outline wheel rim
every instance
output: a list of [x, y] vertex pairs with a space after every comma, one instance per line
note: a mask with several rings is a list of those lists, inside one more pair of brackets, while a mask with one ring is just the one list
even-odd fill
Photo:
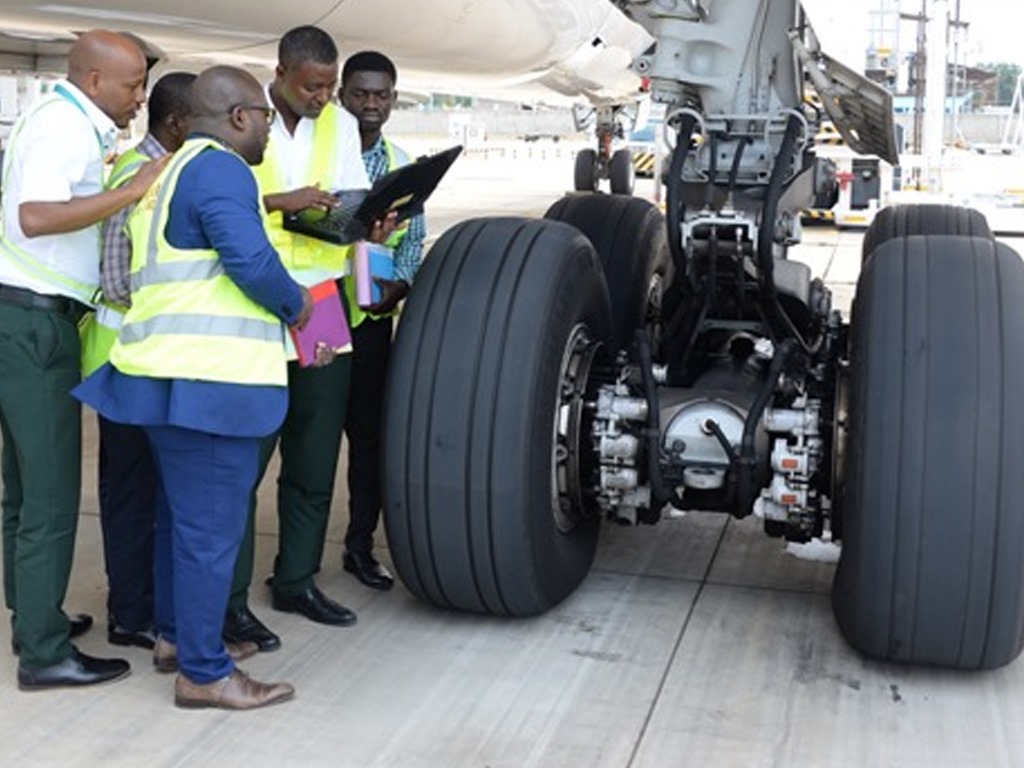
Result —
[[552, 512], [556, 528], [563, 533], [568, 533], [582, 521], [596, 512], [596, 502], [585, 493], [586, 476], [595, 464], [593, 455], [586, 437], [590, 420], [586, 397], [591, 368], [601, 344], [592, 338], [589, 327], [578, 323], [573, 329], [566, 344], [559, 370], [558, 397], [553, 426], [552, 475]]
[[846, 466], [849, 423], [849, 390], [850, 386], [848, 362], [839, 364], [836, 375], [832, 420], [832, 455], [831, 488], [832, 518], [830, 522], [831, 533], [834, 539], [842, 539]]

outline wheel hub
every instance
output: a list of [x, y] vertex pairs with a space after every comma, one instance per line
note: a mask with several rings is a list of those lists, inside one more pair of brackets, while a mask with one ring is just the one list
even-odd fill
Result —
[[596, 465], [588, 439], [590, 417], [586, 402], [591, 368], [601, 346], [600, 342], [594, 340], [586, 326], [579, 323], [570, 333], [560, 365], [558, 399], [555, 411], [552, 458], [552, 511], [557, 528], [563, 532], [569, 532], [582, 520], [595, 514], [597, 507], [593, 494], [586, 492], [588, 475]]

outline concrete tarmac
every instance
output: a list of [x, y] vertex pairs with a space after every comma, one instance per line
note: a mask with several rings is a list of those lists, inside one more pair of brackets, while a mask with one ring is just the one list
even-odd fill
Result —
[[[330, 628], [272, 610], [264, 583], [276, 549], [275, 464], [261, 486], [253, 609], [284, 640], [283, 648], [241, 664], [257, 679], [288, 680], [298, 688], [294, 702], [252, 713], [178, 710], [173, 705], [173, 678], [155, 673], [147, 651], [110, 647], [105, 638], [105, 585], [97, 511], [95, 415], [86, 411], [82, 510], [68, 610], [94, 614], [98, 626], [78, 641], [83, 652], [130, 657], [134, 673], [122, 682], [84, 690], [23, 694], [16, 689], [15, 658], [0, 666], [0, 760], [4, 766], [275, 766], [341, 766], [355, 768], [519, 768], [814, 767], [853, 768], [893, 766], [1010, 768], [1024, 764], [1024, 666], [1019, 660], [998, 671], [969, 674], [875, 663], [864, 659], [843, 642], [831, 614], [828, 592], [835, 564], [796, 557], [782, 542], [765, 537], [757, 520], [738, 521], [712, 514], [690, 514], [647, 528], [604, 527], [594, 568], [577, 592], [545, 615], [519, 621], [443, 612], [415, 600], [400, 583], [388, 594], [365, 589], [341, 568], [341, 546], [347, 513], [344, 462], [339, 470], [329, 536], [318, 583], [326, 593], [358, 612], [359, 622], [351, 628]], [[434, 233], [469, 215], [537, 215], [571, 185], [571, 155], [538, 141], [531, 148], [548, 154], [461, 158], [427, 208]], [[860, 261], [860, 234], [816, 228], [794, 252], [831, 284], [839, 306], [848, 306]], [[9, 624], [0, 621], [0, 650], [9, 648]], [[378, 532], [378, 553], [390, 562], [383, 534]]]

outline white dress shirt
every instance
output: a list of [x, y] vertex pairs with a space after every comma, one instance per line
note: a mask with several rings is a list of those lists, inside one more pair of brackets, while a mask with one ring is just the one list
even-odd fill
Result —
[[[99, 285], [100, 228], [98, 223], [77, 231], [29, 238], [22, 231], [19, 218], [19, 205], [29, 202], [66, 202], [75, 197], [91, 196], [104, 190], [104, 160], [116, 144], [117, 128], [113, 121], [76, 87], [65, 79], [55, 85], [55, 92], [28, 111], [14, 128], [10, 144], [5, 154], [1, 180], [3, 233], [10, 244], [27, 253], [53, 271], [89, 286]], [[71, 291], [28, 273], [0, 252], [0, 283], [26, 288], [44, 294], [73, 296]]]

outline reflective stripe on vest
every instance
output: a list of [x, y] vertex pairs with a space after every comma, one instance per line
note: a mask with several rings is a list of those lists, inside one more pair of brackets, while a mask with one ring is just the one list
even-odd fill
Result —
[[164, 238], [171, 201], [183, 168], [202, 151], [228, 151], [211, 139], [192, 139], [187, 141], [130, 216], [128, 224], [132, 237], [132, 302], [111, 353], [111, 361], [119, 371], [133, 375], [230, 383], [286, 386], [287, 380], [283, 326], [279, 319], [247, 297], [225, 272], [216, 252], [210, 249], [177, 249]]
[[[40, 262], [35, 256], [11, 242], [8, 236], [2, 206], [0, 206], [0, 255], [6, 257], [25, 275], [41, 281], [71, 295], [83, 304], [94, 305], [99, 290], [97, 286], [81, 282], [71, 277], [60, 273]], [[33, 116], [46, 107], [68, 101], [84, 112], [84, 108], [62, 88], [57, 94], [43, 100], [23, 119], [17, 123], [14, 133], [10, 136], [6, 152], [10, 154], [23, 128]], [[9, 190], [9, 177], [11, 161], [7, 165], [1, 189]], [[103, 152], [102, 141], [97, 131], [97, 138], [102, 158]]]
[[[351, 250], [351, 246], [340, 246], [284, 230], [282, 212], [276, 211], [266, 216], [266, 225], [269, 237], [289, 273], [298, 281], [307, 285], [332, 276], [336, 277], [347, 273]], [[321, 189], [330, 190], [335, 179], [338, 156], [336, 141], [340, 108], [329, 102], [313, 123], [312, 149], [302, 182], [303, 187], [319, 185]], [[253, 168], [263, 196], [291, 191], [284, 175], [284, 162], [272, 135], [265, 152], [263, 162]]]
[[87, 314], [79, 324], [79, 329], [81, 352], [81, 364], [82, 378], [86, 377], [110, 360], [111, 351], [122, 323], [124, 310], [115, 308], [111, 305], [100, 303], [97, 307], [96, 312]]
[[136, 147], [132, 147], [120, 156], [111, 171], [107, 184], [107, 189], [116, 189], [122, 186], [134, 176], [142, 166], [151, 159]]
[[116, 332], [122, 327], [124, 315], [126, 310], [122, 308], [118, 308], [106, 303], [101, 303], [97, 308], [95, 314], [96, 320], [99, 325], [112, 330]]

